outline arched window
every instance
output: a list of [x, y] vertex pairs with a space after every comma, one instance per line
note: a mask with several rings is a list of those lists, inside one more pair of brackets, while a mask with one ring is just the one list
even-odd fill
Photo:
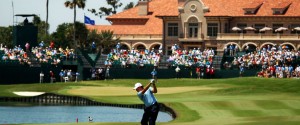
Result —
[[126, 44], [122, 44], [120, 48], [122, 50], [129, 50], [129, 48]]
[[136, 49], [139, 50], [145, 50], [147, 48], [143, 45], [141, 44], [137, 46]]
[[160, 46], [159, 44], [153, 46], [149, 49], [152, 49], [159, 50]]
[[247, 53], [256, 51], [257, 48], [255, 44], [248, 44], [244, 46], [243, 51]]

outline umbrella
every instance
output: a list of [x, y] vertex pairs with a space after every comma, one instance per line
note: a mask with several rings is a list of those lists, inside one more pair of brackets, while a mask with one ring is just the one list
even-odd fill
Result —
[[247, 27], [245, 28], [244, 29], [244, 30], [253, 31], [257, 30], [256, 29], [252, 27]]
[[237, 27], [233, 27], [232, 30], [235, 31], [241, 31], [241, 29]]
[[280, 27], [276, 29], [275, 32], [286, 31], [289, 29], [285, 27]]
[[296, 27], [294, 28], [293, 29], [293, 30], [300, 31], [300, 27]]
[[269, 31], [273, 29], [269, 27], [265, 27], [259, 30], [260, 32]]

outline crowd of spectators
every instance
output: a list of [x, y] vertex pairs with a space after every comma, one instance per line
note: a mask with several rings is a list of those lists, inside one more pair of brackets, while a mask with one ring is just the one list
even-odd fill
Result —
[[[19, 45], [12, 48], [8, 48], [8, 47], [1, 44], [0, 49], [0, 53], [1, 61], [4, 62], [8, 62], [15, 61], [20, 63], [21, 64], [26, 64], [30, 65], [31, 64], [33, 60], [35, 60], [40, 63], [45, 63], [57, 65], [58, 64], [63, 60], [76, 60], [77, 58], [75, 53], [73, 49], [69, 49], [68, 47], [64, 49], [60, 47], [59, 48], [55, 48], [54, 42], [51, 42], [49, 46], [45, 46], [44, 42], [43, 41], [39, 43], [39, 46], [34, 47], [30, 48], [29, 42], [24, 45], [25, 50]], [[32, 56], [28, 55], [32, 53]]]
[[272, 77], [277, 78], [292, 78], [294, 77], [299, 78], [300, 72], [299, 61], [300, 51], [298, 51], [284, 47], [285, 46], [275, 46], [267, 45], [260, 50], [256, 52], [256, 51], [244, 54], [244, 55], [238, 57], [234, 57], [233, 61], [231, 63], [227, 62], [224, 63], [225, 68], [231, 67], [232, 65], [232, 68], [247, 69], [261, 69], [261, 71], [256, 75], [259, 77], [263, 77], [268, 78]]
[[135, 65], [139, 68], [143, 67], [146, 65], [150, 65], [156, 67], [157, 67], [160, 61], [162, 53], [161, 48], [157, 50], [153, 48], [151, 50], [145, 49], [137, 49], [133, 48], [130, 50], [120, 49], [118, 43], [115, 49], [111, 49], [113, 50], [107, 55], [107, 58], [105, 62], [104, 63], [106, 67], [108, 66], [113, 67], [116, 65], [120, 66], [123, 68], [125, 68], [131, 65]]
[[2, 43], [0, 46], [0, 50], [1, 62], [18, 62], [22, 64], [31, 64], [30, 60], [29, 59], [28, 54], [25, 50], [24, 51], [20, 45], [18, 46], [16, 46], [12, 48], [8, 48], [8, 47], [3, 45]]
[[168, 61], [170, 65], [170, 66], [174, 67], [179, 66], [191, 67], [192, 66], [201, 66], [209, 68], [212, 68], [213, 58], [215, 55], [215, 54], [213, 49], [204, 49], [202, 52], [200, 48], [196, 48], [188, 50], [182, 49], [176, 44], [172, 46], [172, 53], [169, 57]]
[[62, 69], [59, 73], [58, 75], [60, 76], [60, 82], [73, 81], [77, 82], [78, 80], [78, 76], [80, 75], [79, 72], [75, 71], [73, 71], [70, 69]]
[[32, 47], [31, 50], [32, 54], [33, 52], [34, 57], [38, 62], [43, 63], [48, 63], [56, 65], [60, 63], [63, 60], [75, 60], [77, 59], [76, 55], [74, 51], [74, 49], [69, 49], [67, 46], [66, 49], [64, 49], [61, 47], [57, 48], [56, 49], [53, 41], [52, 43], [51, 41], [50, 46], [45, 47], [43, 40], [39, 45], [40, 46]]

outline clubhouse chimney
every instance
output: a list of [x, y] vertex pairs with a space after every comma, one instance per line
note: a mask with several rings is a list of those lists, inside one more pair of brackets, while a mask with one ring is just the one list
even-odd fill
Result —
[[138, 13], [140, 16], [144, 16], [148, 15], [149, 4], [149, 0], [139, 0], [138, 5], [138, 10], [139, 8]]

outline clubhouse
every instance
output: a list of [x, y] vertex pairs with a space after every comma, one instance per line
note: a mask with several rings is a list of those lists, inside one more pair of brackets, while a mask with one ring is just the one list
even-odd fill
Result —
[[106, 18], [112, 25], [106, 25], [86, 26], [90, 30], [96, 30], [99, 32], [102, 30], [109, 30], [114, 31], [115, 38], [119, 37], [121, 41], [121, 49], [136, 49], [140, 50], [149, 49], [159, 49], [161, 46], [165, 55], [171, 55], [172, 45], [177, 44], [181, 48], [187, 50], [195, 48], [206, 49], [214, 49], [217, 55], [222, 55], [225, 48], [229, 48], [230, 45], [234, 45], [238, 50], [244, 50], [247, 46], [252, 50], [256, 50], [261, 49], [267, 46], [285, 47], [291, 50], [299, 50], [300, 48], [300, 20], [300, 2], [296, 0], [212, 0], [139, 0], [137, 6], [128, 10], [110, 16]]

